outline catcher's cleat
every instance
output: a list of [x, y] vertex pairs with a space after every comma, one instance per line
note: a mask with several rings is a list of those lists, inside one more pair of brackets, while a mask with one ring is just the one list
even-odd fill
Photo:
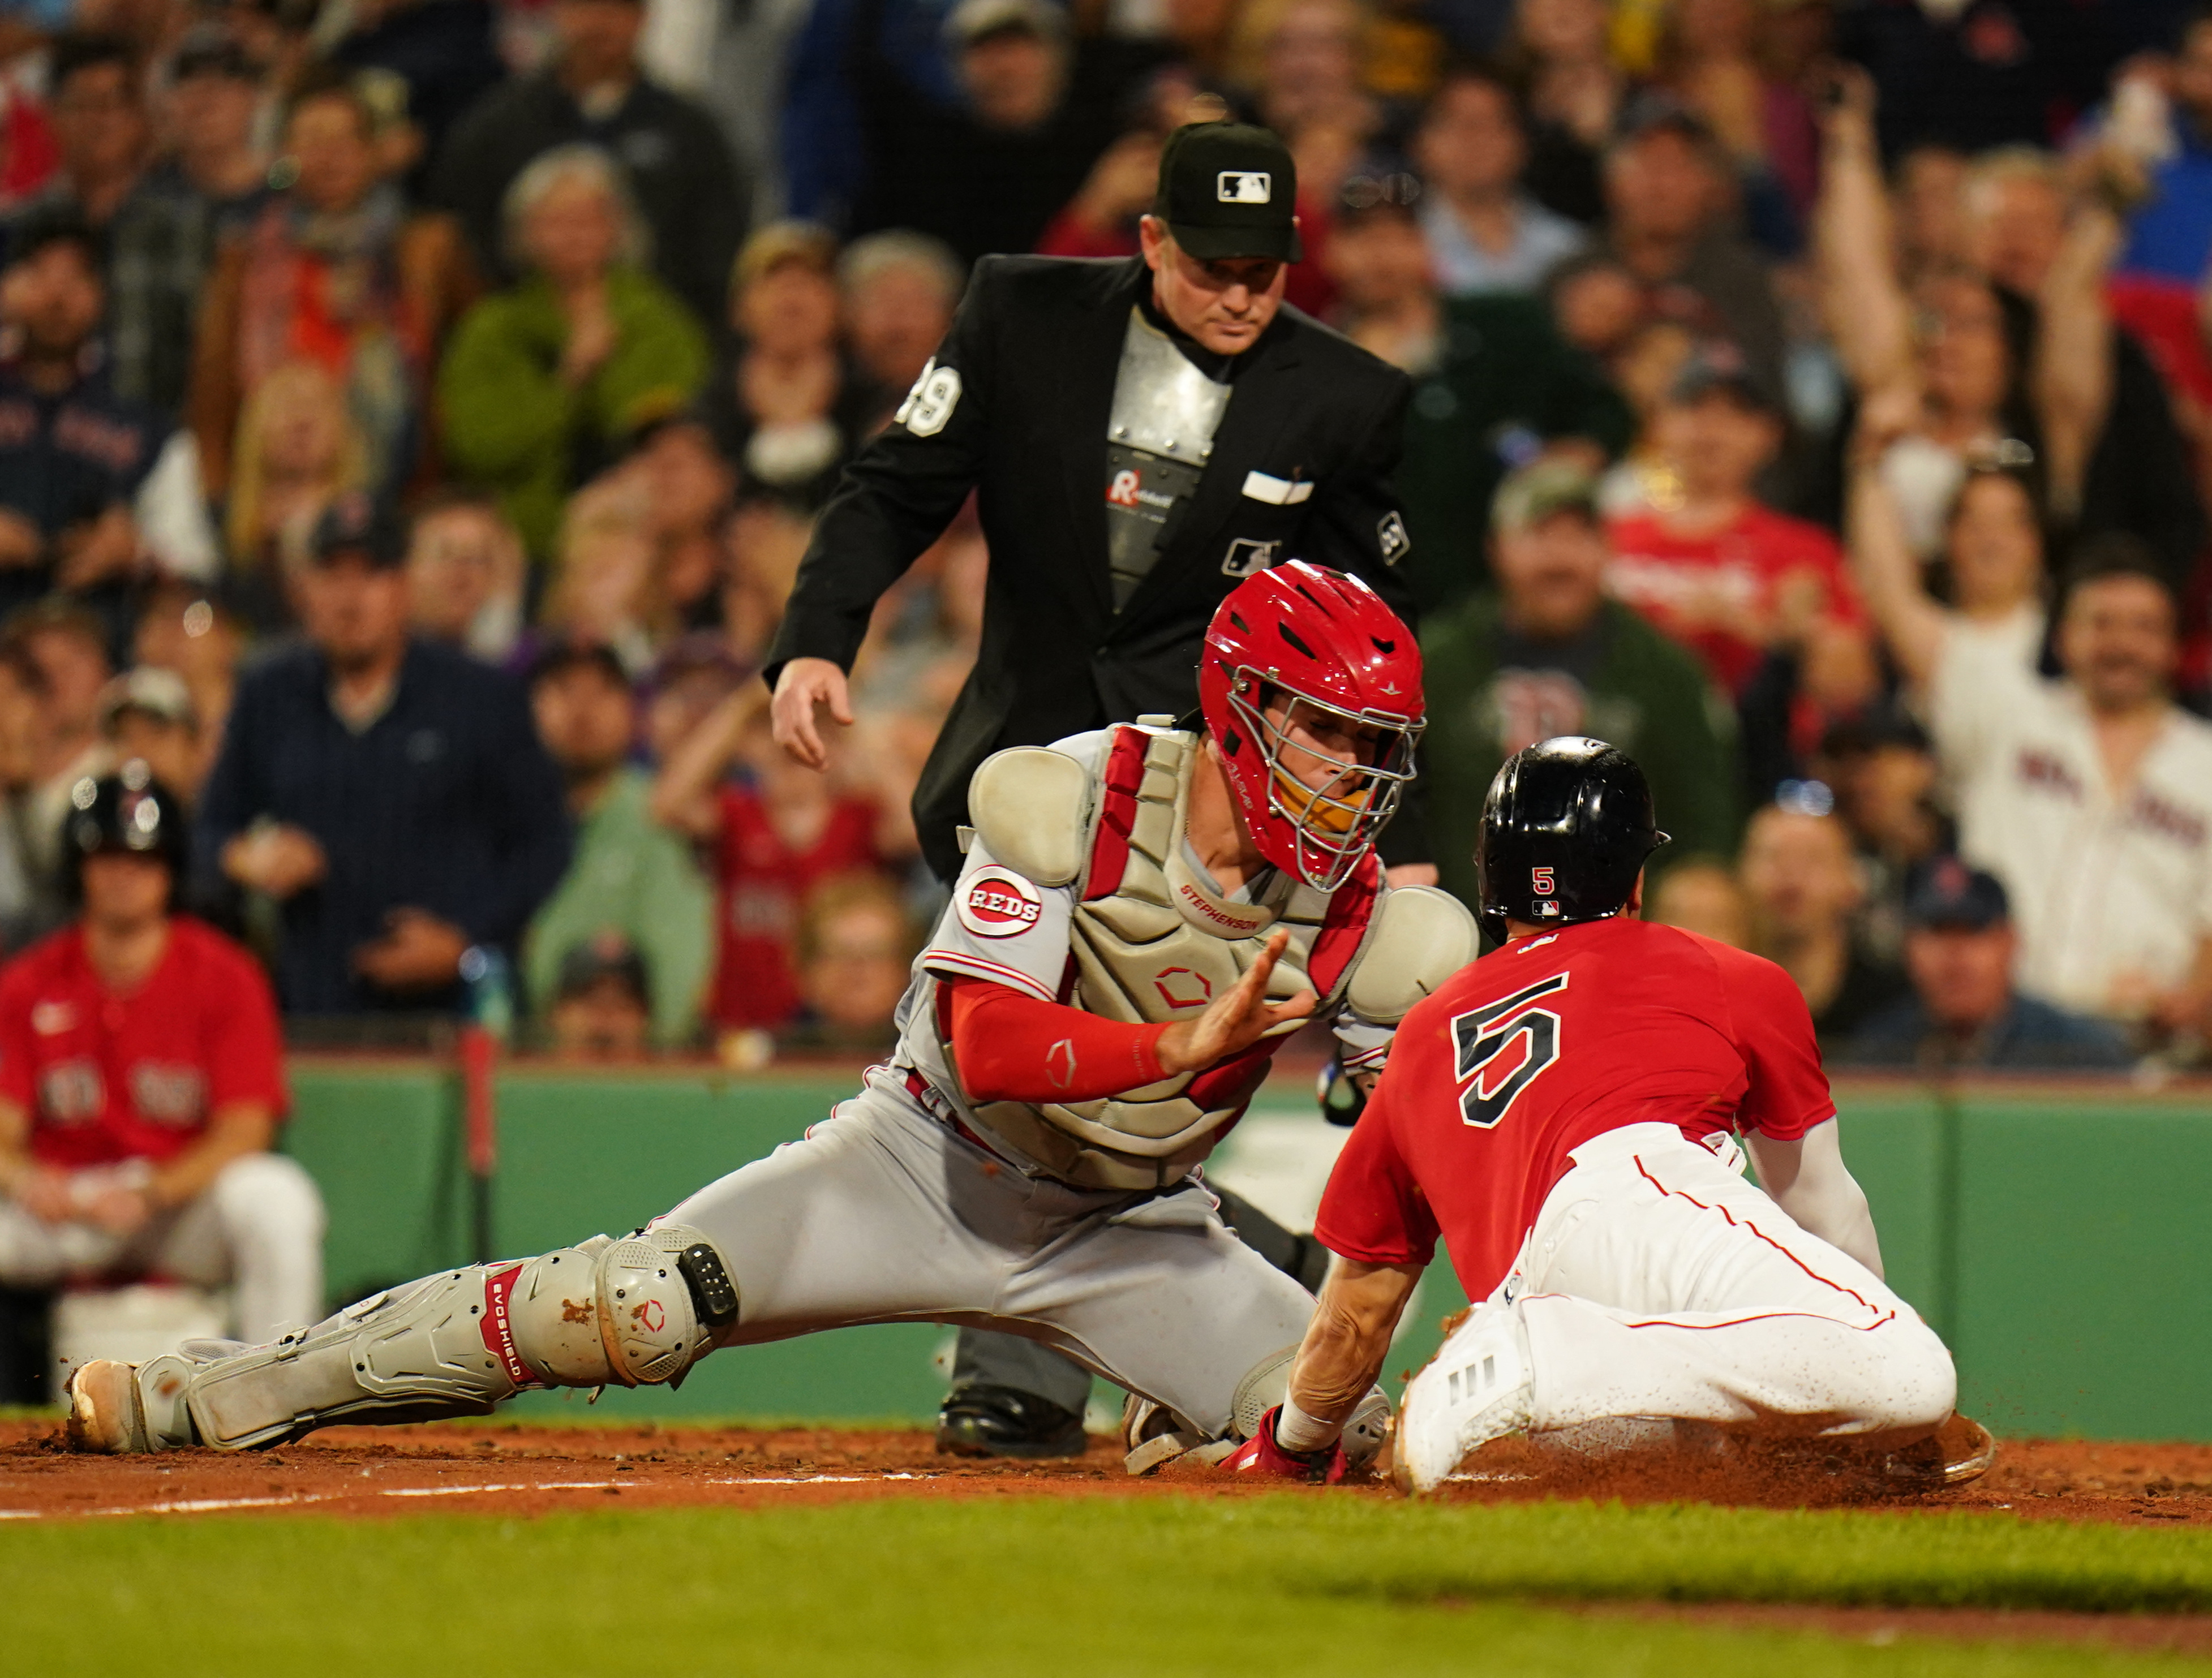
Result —
[[979, 1384], [952, 1390], [944, 1402], [939, 1413], [936, 1441], [939, 1452], [964, 1457], [1036, 1459], [1082, 1457], [1089, 1446], [1082, 1416], [1038, 1396], [1008, 1387]]
[[1986, 1427], [1955, 1412], [1932, 1436], [1890, 1453], [1881, 1462], [1881, 1473], [1888, 1487], [1902, 1492], [1930, 1492], [1968, 1483], [1986, 1473], [1996, 1459], [1998, 1446]]
[[92, 1360], [73, 1372], [68, 1386], [70, 1413], [65, 1429], [67, 1448], [82, 1453], [136, 1454], [180, 1449], [201, 1443], [188, 1412], [188, 1387], [197, 1368], [218, 1360], [232, 1342], [191, 1342], [182, 1350], [137, 1366], [106, 1360]]
[[70, 1376], [67, 1390], [70, 1409], [65, 1427], [66, 1442], [71, 1451], [95, 1454], [134, 1454], [152, 1450], [137, 1390], [137, 1371], [132, 1365], [109, 1360], [93, 1360], [77, 1368]]

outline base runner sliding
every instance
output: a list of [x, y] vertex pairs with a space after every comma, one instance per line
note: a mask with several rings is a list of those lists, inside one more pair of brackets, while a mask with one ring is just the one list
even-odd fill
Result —
[[[1422, 717], [1420, 658], [1408, 631], [1360, 581], [1295, 561], [1241, 583], [1212, 617], [1200, 667], [1201, 731], [1156, 718], [986, 760], [970, 785], [974, 836], [952, 898], [901, 1004], [899, 1050], [808, 1136], [709, 1185], [641, 1230], [523, 1260], [446, 1270], [258, 1348], [204, 1342], [140, 1366], [94, 1361], [72, 1380], [71, 1435], [81, 1449], [117, 1452], [273, 1445], [334, 1421], [398, 1421], [483, 1414], [521, 1389], [676, 1382], [709, 1352], [854, 1324], [921, 1320], [1006, 1330], [1055, 1347], [1134, 1395], [1126, 1420], [1133, 1472], [1194, 1451], [1217, 1460], [1275, 1402], [1314, 1300], [1224, 1227], [1196, 1170], [1257, 1091], [1275, 1048], [1310, 1016], [1328, 1020], [1354, 1078], [1383, 1065], [1399, 1020], [1474, 955], [1473, 919], [1441, 892], [1386, 887], [1371, 847], [1409, 778]], [[1378, 1447], [1388, 1406], [1370, 1381], [1340, 1411], [1354, 1456]]]
[[[1391, 1469], [1402, 1489], [1432, 1491], [1483, 1445], [1512, 1435], [1581, 1464], [1678, 1452], [1725, 1461], [1747, 1442], [1816, 1441], [1899, 1489], [1927, 1489], [1979, 1474], [1994, 1455], [1987, 1433], [1954, 1413], [1955, 1376], [1949, 1353], [1910, 1306], [1887, 1286], [1868, 1202], [1843, 1163], [1835, 1112], [1805, 1002], [1779, 966], [1707, 939], [1638, 919], [1644, 862], [1663, 842], [1641, 769], [1604, 742], [1570, 736], [1528, 747], [1504, 766], [1487, 796], [1478, 857], [1482, 922], [1502, 945], [1413, 1009], [1327, 1186], [1316, 1235], [1336, 1257], [1291, 1372], [1286, 1401], [1229, 1460], [1232, 1469], [1328, 1481], [1345, 1473], [1339, 1432], [1381, 1368], [1395, 1324], [1440, 1237], [1474, 1307], [1403, 1394]], [[1765, 1190], [1745, 1180], [1740, 1135]]]

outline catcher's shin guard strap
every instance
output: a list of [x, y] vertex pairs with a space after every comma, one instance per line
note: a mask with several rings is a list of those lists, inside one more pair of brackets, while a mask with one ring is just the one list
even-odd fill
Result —
[[455, 1269], [360, 1304], [305, 1333], [191, 1369], [184, 1395], [193, 1432], [203, 1444], [235, 1450], [279, 1442], [335, 1421], [421, 1420], [487, 1414], [501, 1400], [526, 1387], [653, 1384], [677, 1379], [712, 1346], [713, 1331], [735, 1319], [737, 1294], [714, 1249], [694, 1230], [668, 1225], [614, 1242], [605, 1237], [531, 1259]]

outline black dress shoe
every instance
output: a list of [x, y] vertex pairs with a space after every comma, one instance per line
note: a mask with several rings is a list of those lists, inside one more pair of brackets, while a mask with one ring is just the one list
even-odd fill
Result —
[[937, 1433], [938, 1451], [962, 1456], [1033, 1459], [1080, 1457], [1088, 1445], [1082, 1416], [1040, 1396], [1008, 1387], [977, 1384], [951, 1391], [940, 1408]]

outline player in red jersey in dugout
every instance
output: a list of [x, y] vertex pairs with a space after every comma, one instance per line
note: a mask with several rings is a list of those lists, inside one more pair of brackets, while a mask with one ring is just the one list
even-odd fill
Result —
[[73, 790], [62, 839], [80, 916], [0, 971], [0, 1281], [30, 1287], [151, 1275], [207, 1286], [232, 1285], [234, 1331], [257, 1343], [322, 1314], [324, 1208], [313, 1182], [295, 1161], [268, 1151], [287, 1106], [276, 1009], [268, 981], [251, 954], [207, 924], [172, 912], [172, 895], [185, 874], [185, 813], [174, 797], [137, 760], [112, 777], [81, 779]]

